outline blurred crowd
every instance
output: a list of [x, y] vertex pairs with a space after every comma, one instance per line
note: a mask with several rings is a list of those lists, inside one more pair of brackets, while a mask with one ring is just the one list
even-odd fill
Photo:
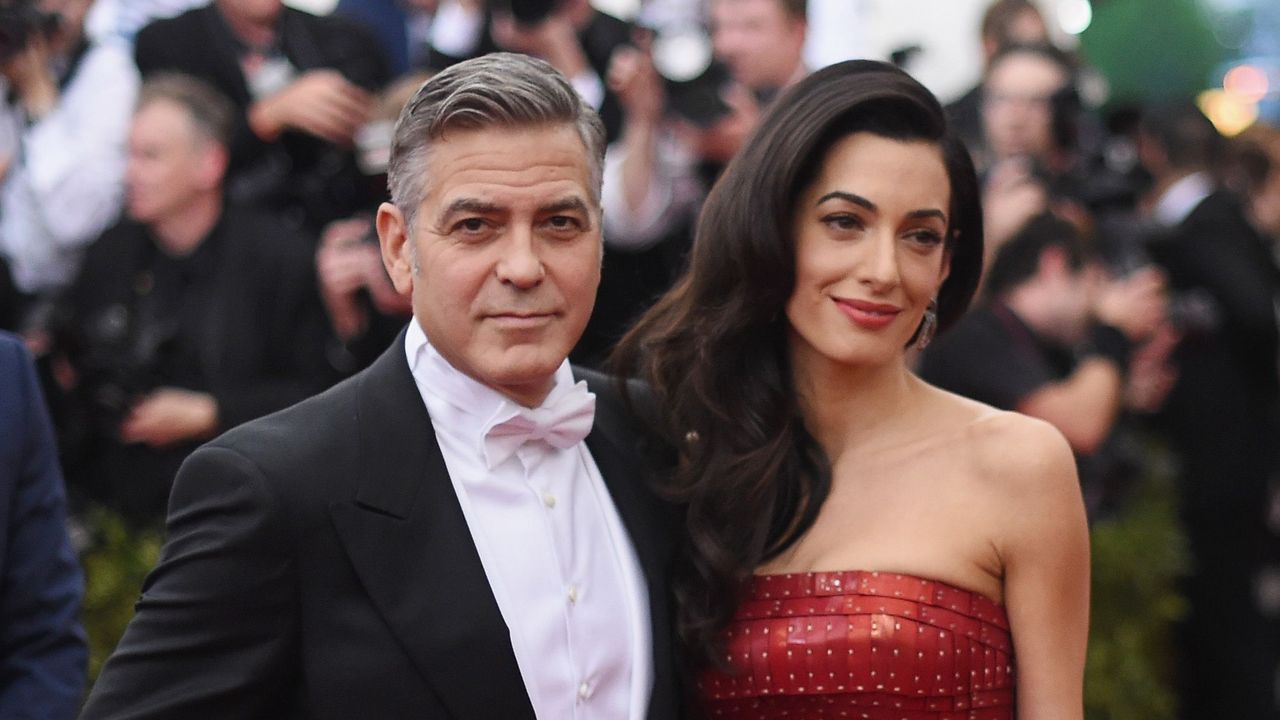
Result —
[[[0, 328], [19, 334], [33, 355], [56, 434], [71, 510], [104, 505], [138, 526], [161, 522], [173, 473], [191, 450], [217, 433], [295, 402], [361, 369], [387, 347], [410, 315], [383, 270], [373, 213], [383, 199], [392, 127], [402, 105], [430, 72], [496, 49], [547, 59], [602, 114], [609, 137], [602, 202], [606, 250], [597, 308], [573, 360], [598, 367], [627, 326], [680, 273], [703, 198], [774, 97], [813, 69], [809, 17], [820, 0], [648, 0], [632, 22], [611, 17], [584, 0], [343, 0], [322, 17], [261, 0], [0, 0]], [[1086, 98], [1091, 69], [1052, 42], [1043, 16], [1029, 0], [997, 0], [982, 19], [982, 81], [946, 108], [984, 179], [986, 271], [981, 299], [961, 323], [916, 358], [923, 378], [963, 395], [1042, 418], [1062, 431], [1076, 453], [1092, 519], [1114, 512], [1147, 465], [1145, 438], [1155, 435], [1172, 448], [1194, 570], [1185, 589], [1192, 608], [1181, 635], [1185, 718], [1274, 718], [1280, 611], [1259, 589], [1280, 558], [1275, 501], [1280, 430], [1280, 130], [1259, 125], [1227, 142], [1191, 102], [1097, 110]]]

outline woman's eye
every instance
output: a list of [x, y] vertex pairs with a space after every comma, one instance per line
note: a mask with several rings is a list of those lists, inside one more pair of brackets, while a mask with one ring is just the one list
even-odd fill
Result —
[[849, 214], [834, 214], [823, 217], [822, 222], [827, 226], [837, 230], [848, 231], [861, 229], [863, 225], [861, 221], [857, 216]]
[[919, 230], [911, 232], [908, 237], [912, 240], [921, 245], [934, 246], [942, 243], [943, 239], [941, 234], [932, 230]]

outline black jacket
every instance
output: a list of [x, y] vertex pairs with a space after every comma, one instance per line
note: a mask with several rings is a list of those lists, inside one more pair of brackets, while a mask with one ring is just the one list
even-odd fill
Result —
[[[169, 538], [158, 567], [147, 580], [134, 620], [98, 680], [82, 718], [346, 718], [413, 719], [533, 718], [533, 712], [500, 614], [404, 354], [403, 335], [371, 367], [307, 402], [235, 430], [197, 451], [179, 473], [170, 507]], [[595, 427], [586, 440], [633, 543], [649, 589], [655, 669], [649, 718], [662, 720], [679, 716], [666, 575], [674, 543], [668, 510], [646, 487], [638, 438], [606, 379], [581, 373], [598, 397]]]

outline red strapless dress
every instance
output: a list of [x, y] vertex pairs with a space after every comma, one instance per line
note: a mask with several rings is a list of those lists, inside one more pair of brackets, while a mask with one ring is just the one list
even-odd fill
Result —
[[891, 573], [848, 571], [756, 576], [736, 616], [726, 630], [727, 654], [736, 673], [705, 672], [698, 683], [703, 712], [710, 719], [843, 718], [870, 720], [1011, 720], [1014, 716], [1014, 667], [1011, 637], [1005, 608], [984, 596], [937, 581]]

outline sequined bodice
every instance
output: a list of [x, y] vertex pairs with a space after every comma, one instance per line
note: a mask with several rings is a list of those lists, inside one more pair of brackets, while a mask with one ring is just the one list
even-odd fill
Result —
[[705, 672], [698, 682], [705, 715], [711, 719], [848, 718], [871, 720], [1013, 720], [1014, 663], [1007, 616], [1002, 606], [981, 595], [936, 581], [901, 574], [849, 571], [757, 576], [726, 633], [727, 654], [737, 673]]

